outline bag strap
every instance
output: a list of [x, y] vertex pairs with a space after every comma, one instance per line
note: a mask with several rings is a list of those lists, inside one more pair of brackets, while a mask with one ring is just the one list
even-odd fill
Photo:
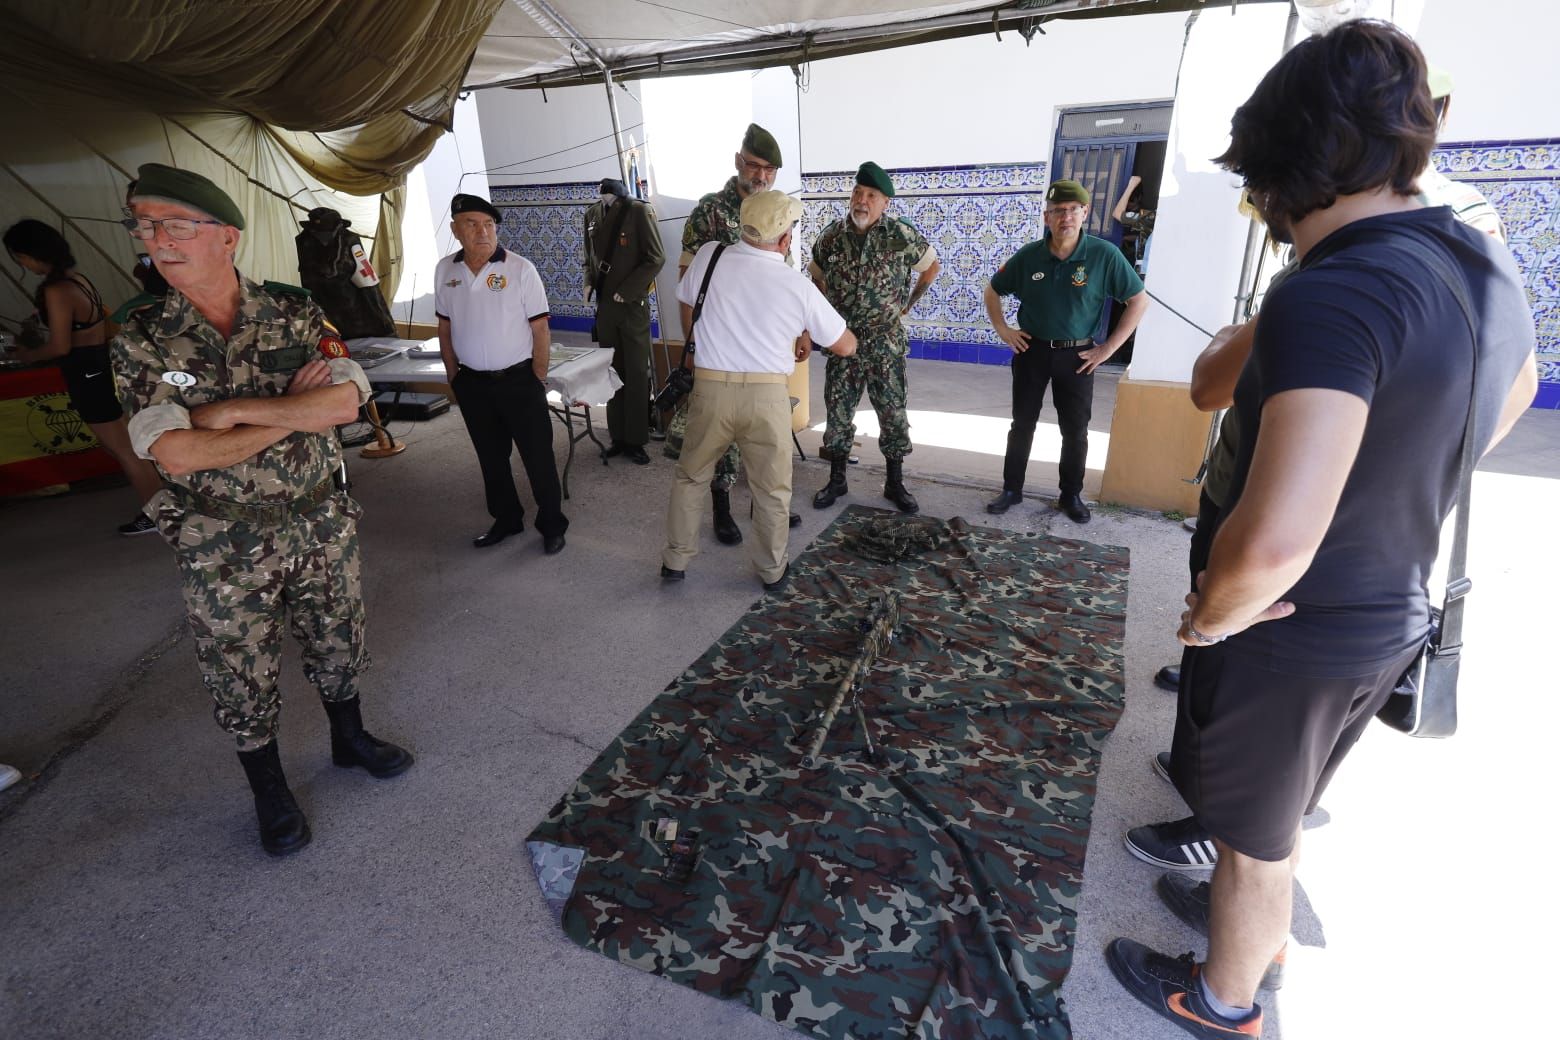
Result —
[[598, 261], [596, 276], [592, 287], [594, 295], [599, 298], [607, 274], [611, 268], [610, 259], [615, 255], [619, 235], [629, 207], [629, 199], [621, 198], [614, 204], [618, 211], [609, 235], [606, 257]]
[[1479, 338], [1471, 307], [1462, 281], [1454, 275], [1440, 258], [1427, 249], [1423, 252], [1439, 277], [1450, 290], [1465, 318], [1474, 348], [1470, 378], [1470, 404], [1461, 444], [1459, 485], [1455, 506], [1456, 514], [1452, 554], [1449, 560], [1442, 612], [1439, 640], [1440, 651], [1457, 651], [1460, 647], [1465, 598], [1473, 585], [1466, 575], [1466, 568], [1472, 476], [1477, 459], [1474, 447], [1478, 392], [1477, 387]]
[[718, 243], [703, 276], [691, 316], [689, 328], [686, 332], [680, 368], [686, 363], [687, 356], [694, 352], [694, 329], [702, 313], [703, 306], [713, 272], [723, 251], [726, 247], [726, 243]]

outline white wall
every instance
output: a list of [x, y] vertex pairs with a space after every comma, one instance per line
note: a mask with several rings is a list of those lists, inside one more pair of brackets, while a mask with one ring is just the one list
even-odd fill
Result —
[[1177, 13], [1052, 23], [1027, 46], [1016, 30], [1004, 29], [1000, 42], [990, 35], [811, 63], [811, 85], [802, 98], [802, 170], [815, 172], [853, 169], [869, 159], [887, 168], [1046, 161], [1051, 157], [1057, 107], [1171, 98], [1186, 15]]
[[[543, 91], [496, 89], [476, 92], [490, 183], [497, 186], [532, 183], [582, 182], [621, 177], [612, 131], [606, 88], [597, 85], [551, 89]], [[614, 89], [626, 147], [630, 136], [638, 143], [645, 139], [639, 82]]]
[[1527, 0], [1482, 0], [1475, 6], [1452, 0], [1426, 0], [1416, 37], [1428, 60], [1452, 74], [1454, 85], [1453, 101], [1443, 139], [1451, 142], [1560, 138], [1560, 107], [1554, 103], [1560, 84], [1555, 53], [1556, 40], [1560, 37], [1560, 4]]
[[[1146, 281], [1150, 291], [1210, 332], [1231, 323], [1249, 222], [1238, 213], [1239, 178], [1215, 165], [1210, 159], [1226, 150], [1233, 113], [1282, 53], [1288, 11], [1282, 5], [1248, 5], [1232, 16], [1226, 11], [1205, 11], [1192, 29], [1181, 71]], [[1209, 338], [1158, 304], [1151, 304], [1137, 335], [1129, 376], [1138, 380], [1188, 381], [1197, 356]]]
[[487, 196], [490, 188], [484, 170], [486, 162], [477, 100], [469, 98], [456, 104], [454, 115], [454, 132], [440, 137], [428, 158], [408, 175], [406, 209], [403, 219], [402, 240], [403, 270], [391, 312], [399, 326], [407, 322], [430, 323], [436, 321], [433, 309], [433, 269], [438, 259], [458, 249], [450, 229], [449, 202], [458, 191]]

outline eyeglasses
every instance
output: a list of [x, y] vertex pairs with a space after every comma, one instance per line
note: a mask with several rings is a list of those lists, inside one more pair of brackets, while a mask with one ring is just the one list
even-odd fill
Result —
[[120, 222], [133, 238], [149, 241], [155, 238], [157, 226], [161, 225], [171, 239], [183, 241], [195, 238], [199, 230], [199, 225], [207, 224], [221, 226], [224, 222], [217, 220], [204, 220], [188, 218], [169, 218], [158, 220], [143, 218], [127, 217]]
[[745, 171], [751, 174], [762, 174], [773, 175], [778, 170], [777, 166], [752, 160], [742, 156], [740, 161]]

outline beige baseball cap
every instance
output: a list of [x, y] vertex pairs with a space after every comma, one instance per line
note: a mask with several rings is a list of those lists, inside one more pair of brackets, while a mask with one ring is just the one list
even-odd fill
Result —
[[740, 213], [742, 231], [745, 236], [764, 241], [776, 239], [784, 234], [803, 215], [803, 206], [799, 200], [779, 190], [769, 190], [752, 194], [742, 202]]

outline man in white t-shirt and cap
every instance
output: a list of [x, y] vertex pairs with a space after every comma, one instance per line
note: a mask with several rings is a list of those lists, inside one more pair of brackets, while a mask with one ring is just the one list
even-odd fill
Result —
[[[697, 343], [687, 433], [677, 466], [667, 517], [667, 543], [662, 555], [661, 577], [666, 581], [682, 581], [688, 563], [696, 554], [705, 496], [717, 461], [731, 443], [737, 443], [747, 468], [754, 509], [753, 560], [767, 592], [781, 589], [789, 572], [786, 547], [792, 483], [790, 401], [786, 384], [799, 352], [810, 349], [808, 337], [841, 358], [855, 353], [856, 340], [844, 320], [809, 279], [785, 263], [795, 225], [803, 213], [800, 201], [772, 189], [747, 196], [740, 207], [741, 241], [728, 247], [711, 241], [701, 247], [678, 285], [683, 327]], [[713, 269], [696, 329], [691, 316], [710, 264]]]
[[503, 215], [485, 199], [471, 194], [456, 194], [451, 201], [452, 230], [462, 249], [438, 262], [435, 274], [435, 307], [442, 360], [479, 461], [492, 527], [473, 541], [477, 548], [491, 547], [524, 530], [524, 508], [518, 496], [510, 464], [511, 445], [518, 448], [537, 506], [536, 526], [548, 555], [562, 551], [568, 522], [561, 510], [561, 485], [552, 448], [552, 421], [546, 403], [546, 376], [550, 354], [549, 307], [542, 281], [531, 262], [499, 245], [497, 227]]

